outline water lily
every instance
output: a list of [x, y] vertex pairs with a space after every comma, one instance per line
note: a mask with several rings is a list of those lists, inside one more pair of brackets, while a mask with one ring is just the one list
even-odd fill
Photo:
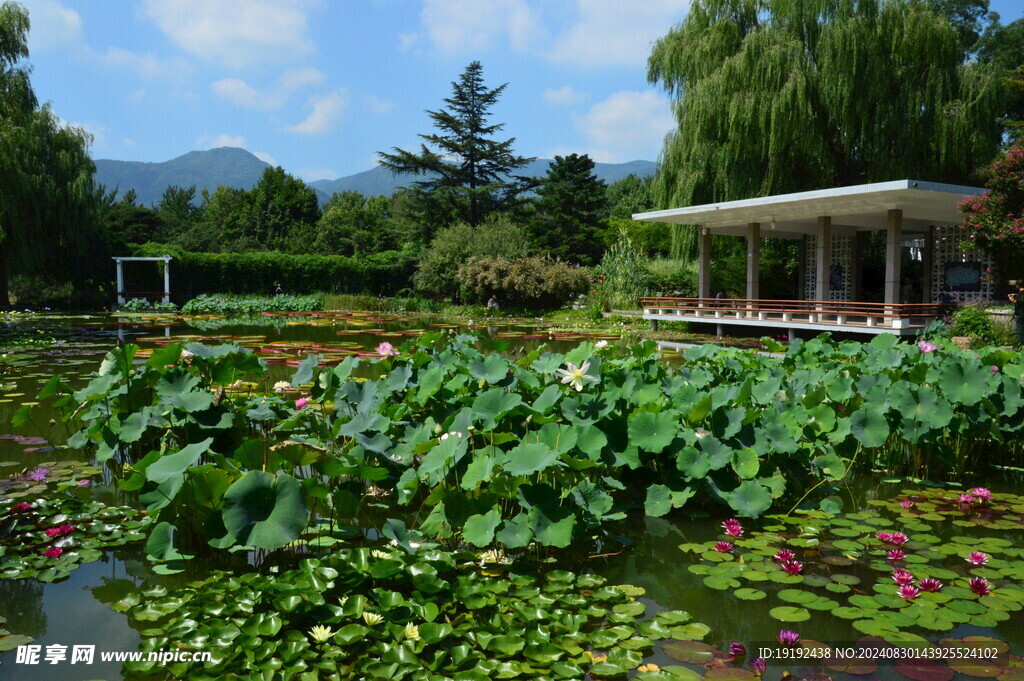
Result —
[[969, 587], [976, 595], [985, 596], [991, 592], [991, 586], [985, 578], [981, 577], [974, 577], [969, 580]]
[[369, 626], [374, 626], [384, 621], [384, 617], [379, 614], [369, 611], [365, 611], [362, 613], [362, 617], [365, 623]]
[[273, 391], [276, 393], [283, 393], [288, 390], [291, 386], [290, 382], [286, 381], [277, 381], [273, 386]]
[[600, 340], [595, 343], [595, 348], [598, 349], [602, 349], [608, 346], [608, 341], [606, 340]]
[[750, 660], [749, 665], [751, 671], [758, 677], [762, 676], [766, 670], [766, 662], [765, 658], [758, 657]]
[[734, 537], [742, 536], [744, 530], [740, 522], [735, 517], [722, 522], [722, 527], [727, 535]]
[[892, 549], [887, 552], [887, 556], [888, 560], [893, 561], [900, 561], [904, 559], [906, 554], [903, 550], [897, 549]]
[[59, 536], [61, 533], [59, 527], [46, 528], [45, 533], [46, 535], [51, 538]]
[[911, 509], [915, 504], [915, 502], [909, 499], [905, 499], [900, 502], [901, 506], [905, 509]]
[[296, 400], [295, 403], [295, 408], [299, 410], [306, 408], [309, 404], [309, 400], [304, 397]]
[[926, 340], [922, 340], [918, 342], [918, 346], [921, 352], [926, 354], [935, 352], [938, 347], [934, 344]]
[[784, 562], [792, 561], [796, 556], [795, 552], [787, 549], [779, 549], [774, 557], [775, 561]]
[[919, 581], [919, 586], [922, 591], [927, 592], [937, 592], [941, 590], [943, 586], [942, 582], [940, 580], [933, 578], [924, 578]]
[[887, 543], [891, 543], [892, 534], [887, 532], [881, 532], [881, 531], [876, 534], [876, 537], [881, 541]]
[[92, 482], [91, 480], [87, 479], [82, 479], [77, 481], [77, 486], [82, 487], [87, 487], [91, 486]]
[[50, 469], [43, 467], [36, 467], [33, 472], [28, 475], [28, 479], [38, 483], [43, 482], [46, 478], [50, 471]]
[[590, 366], [590, 362], [586, 361], [580, 367], [568, 362], [566, 364], [567, 369], [558, 369], [557, 373], [561, 375], [561, 382], [565, 384], [570, 385], [578, 391], [582, 391], [586, 382], [598, 382], [597, 377], [591, 376], [586, 373]]
[[346, 595], [341, 597], [338, 600], [339, 606], [344, 607], [347, 602], [350, 596]]
[[898, 594], [905, 599], [910, 600], [917, 598], [920, 594], [920, 590], [916, 587], [911, 585], [904, 585], [899, 587]]
[[914, 580], [914, 576], [908, 570], [897, 568], [891, 575], [892, 580], [899, 586], [906, 586], [912, 584]]
[[389, 559], [392, 557], [390, 553], [376, 549], [370, 551], [370, 556], [381, 559]]
[[403, 631], [403, 634], [406, 639], [412, 641], [416, 641], [420, 640], [420, 636], [419, 632], [418, 627], [414, 625], [410, 622], [411, 623], [407, 623]]
[[777, 635], [777, 638], [780, 644], [787, 647], [794, 647], [800, 642], [800, 636], [797, 632], [790, 630], [780, 630]]
[[49, 558], [57, 558], [64, 552], [63, 548], [59, 547], [50, 547], [44, 551], [44, 555]]
[[988, 488], [982, 487], [977, 487], [969, 490], [969, 492], [983, 502], [987, 503], [991, 501], [992, 497], [992, 492]]
[[733, 544], [729, 542], [725, 541], [717, 541], [713, 548], [714, 551], [726, 553], [731, 551], [733, 548]]
[[803, 564], [797, 561], [793, 560], [782, 562], [781, 567], [782, 569], [789, 574], [794, 575], [800, 574], [804, 566]]
[[897, 546], [905, 544], [909, 538], [904, 533], [900, 532], [896, 532], [891, 534], [889, 538], [889, 542], [897, 545]]
[[24, 502], [20, 502], [13, 507], [11, 512], [18, 511], [23, 511], [31, 509], [31, 504]]
[[400, 353], [395, 349], [393, 345], [386, 341], [379, 344], [376, 348], [376, 352], [383, 357], [395, 356]]
[[988, 562], [989, 556], [982, 552], [975, 551], [968, 554], [965, 560], [974, 566], [978, 566], [986, 564]]
[[730, 645], [730, 653], [735, 656], [741, 656], [747, 653], [745, 646], [741, 643], [733, 641]]
[[958, 497], [958, 501], [962, 504], [969, 505], [973, 504], [977, 500], [972, 494], [968, 493], [961, 493]]
[[309, 632], [309, 636], [317, 643], [323, 643], [328, 641], [335, 633], [331, 628], [320, 625], [314, 625]]

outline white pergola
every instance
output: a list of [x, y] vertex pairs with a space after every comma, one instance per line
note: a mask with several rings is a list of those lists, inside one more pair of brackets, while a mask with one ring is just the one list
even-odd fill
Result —
[[[932, 300], [931, 284], [934, 261], [934, 231], [936, 227], [963, 224], [957, 206], [965, 197], [982, 193], [982, 188], [911, 180], [894, 181], [754, 198], [634, 214], [634, 220], [696, 226], [699, 230], [698, 300], [711, 299], [710, 264], [712, 234], [747, 237], [746, 300], [752, 303], [759, 299], [761, 238], [803, 238], [809, 235], [814, 236], [813, 262], [804, 263], [805, 271], [813, 264], [813, 282], [808, 282], [808, 298], [825, 307], [831, 302], [832, 238], [879, 230], [886, 233], [886, 260], [884, 290], [884, 309], [874, 321], [899, 312], [901, 281], [901, 252], [906, 236], [916, 234], [923, 235], [922, 263], [924, 270], [925, 300]], [[853, 238], [853, 291], [860, 291], [860, 242]], [[810, 315], [806, 324], [819, 326], [825, 322], [824, 315]], [[897, 320], [884, 326], [902, 327]], [[869, 316], [864, 325], [875, 327]], [[845, 321], [844, 315], [838, 315], [839, 326]], [[764, 320], [764, 315], [757, 315], [753, 321]], [[648, 318], [665, 318], [652, 313]]]
[[157, 257], [114, 257], [116, 264], [117, 304], [122, 306], [125, 302], [125, 297], [123, 273], [123, 262], [164, 262], [164, 290], [158, 294], [162, 296], [162, 302], [166, 303], [170, 303], [169, 264], [172, 259], [171, 256], [166, 255]]

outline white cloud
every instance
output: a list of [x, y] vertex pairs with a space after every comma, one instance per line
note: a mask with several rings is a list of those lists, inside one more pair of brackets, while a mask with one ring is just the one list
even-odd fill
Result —
[[312, 98], [309, 103], [312, 110], [306, 119], [295, 125], [287, 127], [286, 131], [302, 134], [320, 134], [328, 132], [333, 128], [348, 104], [348, 96], [346, 90], [340, 90], [326, 95]]
[[304, 2], [299, 0], [146, 0], [144, 4], [145, 12], [169, 38], [188, 53], [234, 68], [242, 68], [256, 63], [292, 61], [313, 51], [313, 46], [307, 34], [307, 16]]
[[363, 98], [367, 109], [376, 114], [384, 114], [390, 112], [394, 107], [394, 103], [372, 94], [366, 94]]
[[134, 147], [137, 145], [137, 141], [132, 138], [123, 138], [122, 145], [126, 147]]
[[281, 165], [273, 157], [268, 154], [264, 152], [257, 152], [250, 152], [259, 159], [270, 165], [275, 167]]
[[191, 65], [187, 60], [180, 57], [164, 58], [158, 57], [152, 54], [141, 54], [116, 47], [109, 47], [105, 53], [95, 55], [95, 58], [105, 65], [132, 71], [144, 78], [158, 78], [179, 79], [191, 70]]
[[338, 177], [338, 173], [331, 168], [323, 167], [300, 169], [298, 172], [299, 176], [304, 180], [308, 182], [324, 179], [334, 179]]
[[587, 93], [576, 90], [570, 86], [565, 86], [561, 88], [546, 88], [543, 93], [542, 97], [546, 103], [557, 106], [571, 106], [582, 103], [588, 97]]
[[620, 65], [642, 67], [650, 53], [651, 44], [684, 18], [692, 0], [631, 0], [627, 3], [620, 0], [577, 0], [578, 20], [562, 35], [556, 39], [549, 55], [552, 59], [587, 66]]
[[224, 147], [234, 147], [245, 148], [246, 140], [244, 136], [240, 135], [234, 136], [222, 133], [215, 136], [207, 134], [202, 135], [195, 141], [195, 148], [202, 150]]
[[659, 154], [665, 135], [676, 125], [669, 101], [654, 90], [641, 91], [619, 91], [593, 106], [585, 115], [576, 121], [576, 127], [586, 138], [590, 149], [589, 153], [597, 162], [622, 162], [631, 160], [655, 158]]
[[294, 92], [302, 88], [309, 86], [321, 86], [325, 81], [325, 75], [317, 69], [312, 67], [307, 67], [288, 70], [283, 73], [279, 80], [279, 84], [282, 90], [289, 93]]
[[[476, 0], [425, 0], [421, 20], [427, 35], [436, 48], [443, 52], [453, 54], [473, 53], [500, 46], [503, 40], [513, 48], [521, 51], [540, 41], [541, 27], [537, 16], [525, 0], [490, 0], [483, 2]], [[404, 48], [407, 39], [400, 36]]]
[[40, 50], [55, 49], [80, 46], [82, 39], [82, 20], [78, 12], [55, 0], [20, 0], [28, 11], [31, 24], [29, 39], [30, 53]]
[[282, 102], [280, 98], [273, 96], [265, 95], [249, 85], [244, 80], [237, 78], [226, 78], [211, 83], [211, 90], [220, 98], [226, 100], [242, 108], [257, 109], [270, 109], [279, 106]]

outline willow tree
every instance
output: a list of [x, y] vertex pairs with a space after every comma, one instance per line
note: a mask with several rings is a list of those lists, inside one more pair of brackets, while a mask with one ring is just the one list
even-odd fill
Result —
[[28, 56], [27, 39], [30, 24], [26, 10], [17, 3], [5, 2], [0, 7], [0, 303], [8, 303], [8, 277], [14, 274], [39, 274], [52, 282], [66, 282], [78, 278], [80, 266], [89, 264], [79, 255], [92, 246], [88, 236], [93, 230], [96, 193], [93, 181], [94, 166], [88, 154], [89, 137], [83, 130], [63, 124], [47, 105], [39, 106], [29, 81], [29, 69], [23, 62]]
[[975, 169], [993, 159], [1000, 141], [999, 115], [1006, 86], [997, 69], [968, 58], [954, 22], [931, 4], [916, 0], [695, 0], [684, 21], [655, 43], [648, 65], [648, 79], [671, 93], [678, 126], [666, 139], [652, 193], [662, 208], [909, 177], [966, 184]]

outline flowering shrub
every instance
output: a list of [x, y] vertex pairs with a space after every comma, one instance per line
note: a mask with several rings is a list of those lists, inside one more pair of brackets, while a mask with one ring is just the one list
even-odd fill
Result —
[[458, 270], [459, 284], [480, 300], [487, 300], [492, 294], [505, 304], [532, 309], [547, 309], [560, 307], [573, 295], [589, 290], [591, 282], [590, 277], [586, 270], [574, 267], [554, 259], [533, 256], [511, 259], [502, 257], [473, 259]]
[[994, 252], [1004, 252], [1008, 249], [1024, 253], [1024, 143], [1019, 142], [988, 169], [987, 192], [981, 195], [968, 197], [958, 206], [964, 215], [964, 228], [979, 247]]

